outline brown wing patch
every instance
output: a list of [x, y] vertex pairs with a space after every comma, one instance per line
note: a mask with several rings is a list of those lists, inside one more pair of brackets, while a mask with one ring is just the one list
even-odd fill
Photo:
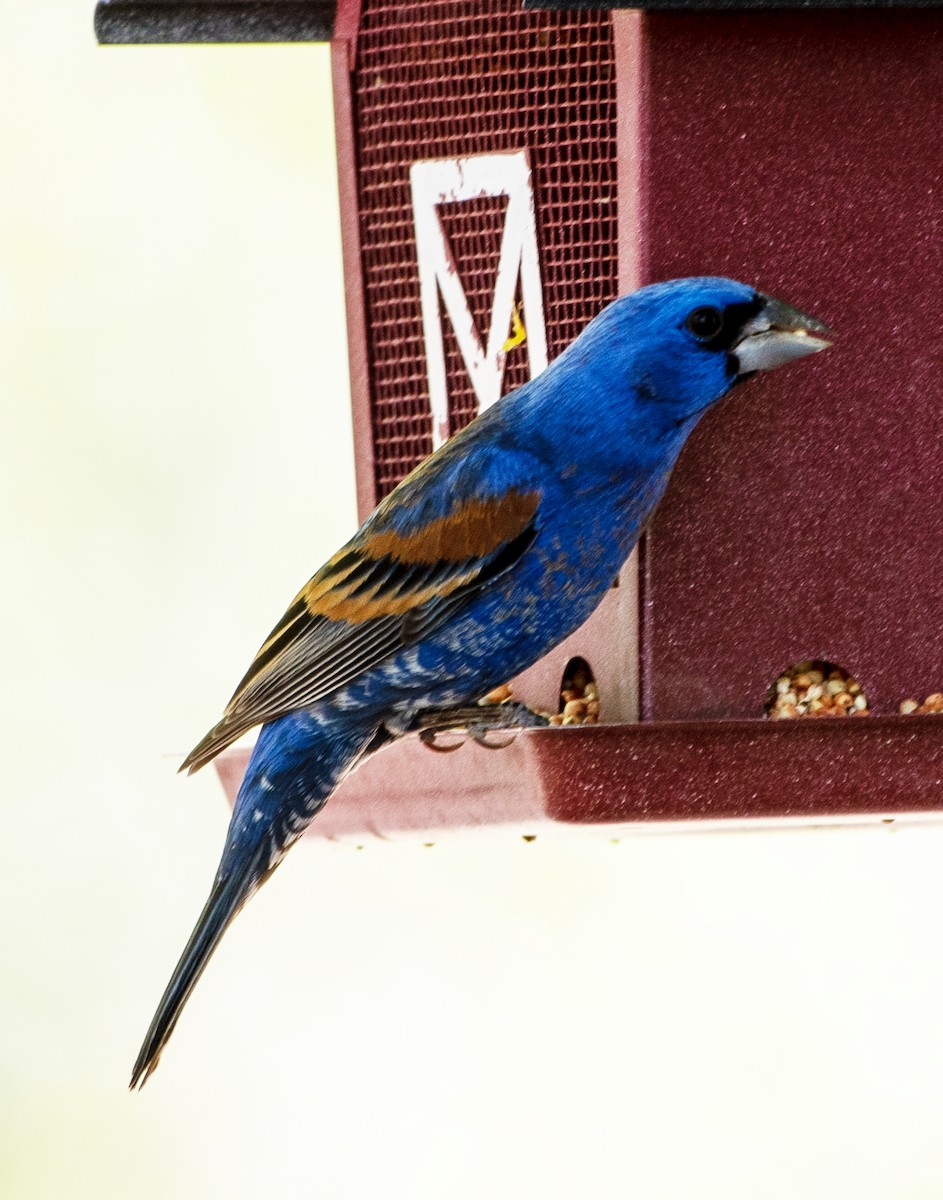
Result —
[[308, 601], [308, 610], [312, 616], [322, 616], [332, 620], [342, 620], [357, 624], [382, 616], [403, 615], [429, 600], [447, 596], [476, 577], [478, 571], [471, 571], [464, 574], [454, 575], [446, 582], [433, 586], [412, 590], [407, 593], [394, 596], [379, 594], [364, 596], [344, 596], [335, 591]]
[[384, 616], [405, 614], [429, 600], [446, 597], [476, 578], [483, 560], [526, 531], [536, 514], [539, 498], [538, 493], [511, 491], [499, 500], [471, 500], [456, 511], [432, 521], [417, 532], [404, 535], [388, 529], [367, 535], [356, 551], [348, 549], [335, 556], [299, 595], [310, 615], [357, 623]]
[[403, 563], [428, 564], [439, 562], [456, 562], [483, 557], [517, 536], [530, 524], [536, 514], [539, 498], [536, 492], [523, 493], [512, 490], [500, 499], [473, 500], [446, 516], [433, 520], [417, 532], [404, 536], [390, 530], [374, 533], [364, 545], [365, 552], [371, 557], [390, 556]]

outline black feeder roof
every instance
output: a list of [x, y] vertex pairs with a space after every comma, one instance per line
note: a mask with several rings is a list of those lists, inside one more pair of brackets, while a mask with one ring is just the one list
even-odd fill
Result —
[[[327, 42], [333, 37], [336, 0], [191, 0], [187, 3], [174, 0], [98, 0], [95, 11], [95, 32], [101, 44], [158, 43], [226, 43]], [[831, 9], [931, 8], [943, 6], [943, 0], [522, 0], [522, 8], [532, 10], [604, 9], [635, 8], [654, 10], [708, 10]]]
[[228, 43], [327, 42], [333, 37], [336, 0], [191, 0], [185, 3], [174, 0], [98, 0], [95, 11], [95, 30], [99, 43], [106, 44], [152, 43]]

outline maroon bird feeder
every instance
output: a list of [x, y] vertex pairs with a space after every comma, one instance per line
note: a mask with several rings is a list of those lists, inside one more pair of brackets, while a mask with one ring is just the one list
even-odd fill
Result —
[[[828, 321], [837, 337], [828, 354], [739, 388], [694, 431], [639, 553], [589, 623], [512, 685], [514, 697], [555, 713], [575, 666], [593, 674], [602, 724], [527, 732], [498, 753], [469, 744], [453, 755], [436, 755], [414, 740], [383, 752], [342, 785], [311, 829], [322, 837], [508, 823], [535, 829], [541, 820], [590, 823], [914, 813], [943, 808], [943, 719], [897, 715], [901, 700], [943, 690], [943, 332], [943, 12], [938, 5], [803, 3], [797, 12], [775, 3], [678, 1], [637, 6], [450, 0], [409, 6], [387, 0], [187, 4], [101, 0], [95, 18], [101, 41], [332, 41], [359, 507], [364, 517], [412, 467], [481, 409], [543, 368], [616, 293], [671, 276], [718, 273], [742, 279]], [[837, 719], [765, 720], [775, 682], [796, 665], [817, 659], [859, 682], [870, 714]], [[223, 757], [219, 771], [232, 794], [246, 760], [238, 751]]]

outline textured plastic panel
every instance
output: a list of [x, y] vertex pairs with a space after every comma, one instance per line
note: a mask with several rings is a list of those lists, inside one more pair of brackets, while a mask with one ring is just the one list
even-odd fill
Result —
[[686, 448], [656, 519], [645, 565], [645, 717], [656, 719], [759, 717], [770, 680], [791, 663], [816, 657], [839, 663], [860, 679], [875, 712], [894, 712], [900, 699], [943, 690], [943, 345], [938, 325], [943, 291], [943, 12], [647, 16], [648, 121], [646, 274], [650, 278], [713, 272], [743, 278], [827, 321], [837, 333], [833, 348], [814, 359], [752, 380], [707, 417]]
[[542, 807], [551, 820], [577, 823], [781, 819], [816, 821], [863, 816], [940, 812], [943, 808], [943, 720], [934, 716], [909, 717], [853, 718], [842, 720], [643, 723], [630, 726], [602, 726], [531, 732], [523, 739], [535, 765]]
[[[529, 153], [534, 182], [549, 354], [555, 357], [617, 290], [615, 83], [611, 26], [608, 14], [585, 12], [522, 14], [515, 0], [460, 0], [405, 6], [385, 0], [365, 0], [361, 11], [353, 89], [377, 498], [382, 497], [433, 448], [409, 177], [413, 161], [522, 150]], [[502, 216], [502, 202], [486, 199], [461, 205], [444, 205], [440, 213], [473, 313], [486, 313], [494, 290]], [[448, 320], [445, 329], [451, 427], [453, 432], [471, 418], [477, 405]], [[509, 354], [505, 391], [527, 378], [527, 353], [521, 348]]]
[[[655, 822], [784, 819], [815, 822], [943, 812], [943, 719], [937, 716], [852, 718], [844, 720], [644, 723], [530, 731], [520, 735], [510, 748], [495, 753], [467, 744], [454, 754], [436, 756], [411, 739], [379, 754], [343, 782], [310, 829], [317, 837], [386, 837], [423, 831], [507, 826], [525, 834], [545, 833], [555, 823], [629, 826]], [[233, 802], [249, 754], [240, 748], [218, 758], [216, 767]]]

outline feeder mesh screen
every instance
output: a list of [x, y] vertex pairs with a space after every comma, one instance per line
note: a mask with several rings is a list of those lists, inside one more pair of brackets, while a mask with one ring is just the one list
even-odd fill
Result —
[[[433, 448], [409, 174], [413, 161], [527, 149], [533, 174], [549, 358], [555, 357], [617, 292], [615, 69], [610, 15], [588, 11], [521, 13], [517, 0], [452, 1], [409, 6], [384, 0], [364, 0], [353, 85], [377, 494], [382, 497]], [[487, 332], [507, 200], [484, 199], [440, 206], [439, 216], [479, 330]], [[474, 416], [477, 402], [447, 317], [444, 328], [451, 433]], [[525, 349], [508, 356], [505, 392], [529, 377]]]

